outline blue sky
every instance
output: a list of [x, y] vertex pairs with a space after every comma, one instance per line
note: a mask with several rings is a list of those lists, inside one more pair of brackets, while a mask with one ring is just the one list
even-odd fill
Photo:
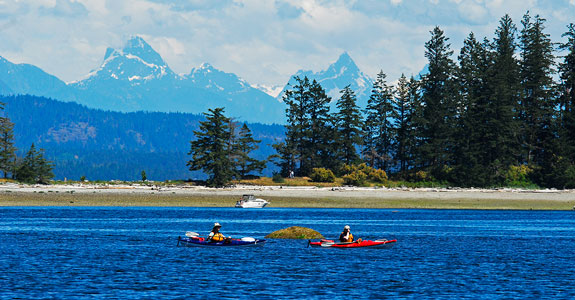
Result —
[[499, 20], [506, 13], [510, 14], [519, 29], [522, 15], [528, 10], [534, 15], [538, 14], [547, 20], [547, 31], [554, 42], [559, 42], [567, 24], [575, 21], [575, 0], [362, 0], [350, 1], [328, 0], [173, 0], [0, 0], [0, 55], [13, 62], [34, 64], [66, 81], [78, 80], [100, 64], [107, 47], [120, 48], [131, 35], [140, 35], [159, 52], [172, 69], [178, 73], [187, 73], [194, 67], [207, 62], [224, 71], [235, 73], [252, 84], [282, 85], [299, 69], [318, 71], [324, 69], [346, 50], [365, 73], [374, 77], [381, 68], [392, 82], [403, 73], [410, 75], [419, 72], [426, 63], [424, 56], [424, 44], [430, 37], [429, 32], [436, 24], [445, 31], [457, 55], [464, 39], [472, 30], [477, 36], [492, 39]]

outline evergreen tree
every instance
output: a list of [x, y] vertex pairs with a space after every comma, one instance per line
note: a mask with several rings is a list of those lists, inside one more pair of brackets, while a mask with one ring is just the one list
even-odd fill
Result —
[[194, 131], [195, 136], [195, 140], [191, 141], [191, 146], [189, 154], [192, 158], [187, 164], [190, 170], [203, 170], [209, 177], [207, 181], [208, 186], [221, 187], [227, 185], [233, 176], [233, 166], [230, 157], [231, 150], [230, 143], [231, 136], [229, 123], [230, 119], [224, 116], [224, 108], [209, 109], [209, 113], [204, 113], [206, 120], [200, 122], [200, 126], [198, 131]]
[[[5, 117], [0, 117], [0, 169], [4, 174], [4, 178], [8, 178], [8, 173], [13, 173], [15, 164], [16, 154], [15, 156], [16, 148], [14, 145], [14, 138], [13, 129], [14, 125], [9, 118]], [[3, 108], [0, 102], [0, 109]]]
[[408, 92], [408, 100], [409, 102], [407, 114], [407, 125], [405, 143], [406, 154], [405, 155], [405, 171], [421, 168], [421, 166], [417, 163], [423, 141], [420, 134], [424, 127], [425, 121], [423, 116], [425, 107], [421, 95], [421, 82], [417, 80], [412, 76], [409, 81], [407, 86]]
[[309, 112], [309, 116], [311, 124], [310, 131], [310, 139], [309, 144], [312, 151], [311, 167], [314, 168], [322, 167], [332, 169], [336, 166], [334, 156], [335, 151], [333, 138], [335, 133], [332, 116], [330, 114], [330, 110], [329, 106], [331, 98], [327, 96], [325, 89], [314, 79], [310, 87], [311, 100]]
[[236, 168], [235, 172], [239, 175], [239, 178], [244, 178], [250, 173], [254, 171], [261, 172], [265, 167], [265, 161], [257, 160], [249, 156], [250, 152], [256, 150], [260, 141], [253, 138], [252, 133], [245, 122], [238, 133], [237, 138], [233, 147], [236, 159], [235, 158], [234, 164]]
[[327, 96], [324, 89], [314, 80], [311, 84], [307, 77], [302, 78], [296, 77], [296, 84], [290, 89], [285, 92], [283, 99], [287, 106], [286, 113], [287, 118], [286, 133], [286, 140], [282, 143], [274, 145], [279, 155], [279, 162], [277, 163], [282, 169], [282, 174], [289, 174], [290, 171], [294, 171], [300, 175], [308, 175], [313, 168], [332, 163], [331, 154], [332, 143], [330, 143], [332, 128], [329, 113], [329, 103], [331, 99]]
[[369, 166], [382, 169], [389, 173], [393, 154], [392, 147], [392, 143], [394, 139], [393, 114], [393, 92], [392, 87], [388, 86], [386, 80], [386, 76], [381, 70], [373, 86], [371, 95], [365, 111], [366, 118], [363, 129], [364, 133], [362, 154]]
[[351, 165], [359, 161], [359, 157], [356, 148], [361, 143], [363, 122], [361, 113], [356, 103], [357, 102], [355, 94], [348, 84], [341, 92], [342, 95], [337, 103], [338, 112], [336, 113], [334, 118], [337, 130], [337, 138], [335, 142], [338, 154], [337, 157], [339, 162]]
[[455, 124], [456, 112], [455, 82], [453, 77], [455, 69], [455, 65], [450, 56], [454, 53], [449, 49], [448, 39], [439, 27], [435, 27], [431, 32], [432, 37], [425, 45], [426, 50], [425, 55], [429, 63], [429, 73], [424, 76], [422, 83], [422, 94], [424, 105], [423, 116], [422, 141], [420, 157], [422, 166], [429, 168], [436, 177], [443, 177], [442, 172], [445, 166], [449, 165], [451, 161], [451, 152], [453, 148], [453, 129]]
[[36, 164], [37, 160], [35, 159], [37, 155], [37, 151], [34, 144], [32, 144], [29, 150], [18, 166], [17, 166], [15, 179], [21, 182], [32, 183], [36, 183], [37, 176], [36, 171], [38, 168]]
[[45, 152], [45, 149], [40, 149], [36, 154], [35, 160], [36, 172], [37, 183], [44, 184], [48, 184], [50, 179], [54, 178], [53, 169], [53, 165], [51, 161], [46, 160], [44, 156]]
[[407, 170], [407, 156], [408, 152], [407, 148], [408, 132], [411, 125], [411, 117], [409, 113], [411, 110], [411, 105], [409, 89], [409, 82], [403, 73], [398, 81], [393, 104], [393, 110], [392, 117], [396, 120], [395, 133], [395, 157], [399, 164], [399, 172], [404, 175]]
[[489, 109], [489, 91], [485, 82], [490, 63], [490, 55], [487, 49], [488, 44], [485, 40], [483, 44], [476, 40], [472, 32], [465, 41], [458, 57], [459, 61], [459, 68], [457, 74], [459, 86], [459, 100], [460, 116], [456, 132], [456, 146], [454, 150], [455, 176], [453, 177], [456, 183], [462, 186], [486, 186], [492, 184], [489, 180], [490, 177], [485, 166], [489, 165], [489, 158], [486, 150], [492, 138], [490, 131], [493, 116]]
[[572, 23], [567, 26], [567, 31], [561, 36], [567, 38], [566, 42], [560, 44], [559, 49], [566, 52], [558, 66], [561, 81], [559, 85], [559, 124], [558, 128], [559, 140], [559, 146], [555, 149], [556, 159], [552, 168], [553, 173], [552, 186], [559, 188], [575, 188], [575, 24]]
[[519, 65], [514, 55], [516, 47], [515, 38], [516, 28], [510, 16], [506, 15], [499, 21], [499, 26], [496, 30], [496, 36], [492, 45], [491, 63], [486, 78], [490, 97], [487, 110], [491, 115], [485, 150], [487, 157], [486, 166], [488, 173], [492, 177], [487, 181], [499, 184], [503, 183], [505, 173], [511, 165], [516, 165], [520, 154], [519, 131], [517, 120], [517, 114], [520, 92]]
[[562, 146], [560, 149], [564, 149], [562, 155], [568, 155], [571, 162], [575, 162], [575, 24], [573, 23], [567, 26], [568, 30], [562, 36], [567, 38], [567, 42], [560, 44], [560, 49], [567, 52], [559, 66], [560, 77], [561, 81], [560, 87], [561, 95], [560, 93], [561, 121], [561, 133]]
[[[554, 130], [555, 111], [554, 86], [553, 76], [554, 72], [554, 63], [553, 46], [548, 34], [544, 33], [544, 20], [537, 15], [532, 19], [527, 12], [522, 19], [523, 28], [520, 35], [521, 59], [520, 69], [522, 92], [520, 107], [521, 130], [524, 147], [522, 158], [523, 162], [541, 167], [540, 172], [546, 173], [553, 157], [552, 152], [552, 147], [555, 139]], [[541, 174], [539, 180], [544, 180], [545, 175]]]
[[22, 182], [33, 183], [47, 184], [50, 179], [54, 177], [52, 170], [53, 169], [52, 162], [45, 159], [43, 149], [37, 150], [33, 143], [26, 155], [16, 169], [15, 179]]

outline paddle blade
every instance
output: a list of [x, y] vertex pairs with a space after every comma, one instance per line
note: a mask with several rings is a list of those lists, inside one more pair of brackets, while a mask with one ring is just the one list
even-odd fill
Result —
[[199, 233], [189, 231], [185, 233], [185, 236], [190, 237], [195, 237], [199, 236]]
[[245, 237], [241, 238], [241, 241], [248, 242], [255, 242], [256, 240], [255, 238], [249, 237]]

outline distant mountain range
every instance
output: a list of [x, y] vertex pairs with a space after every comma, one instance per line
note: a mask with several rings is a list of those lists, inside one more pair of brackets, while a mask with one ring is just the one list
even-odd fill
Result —
[[[195, 179], [202, 179], [206, 176], [200, 171], [190, 172], [185, 164], [189, 159], [190, 142], [194, 137], [193, 131], [198, 129], [200, 121], [204, 119], [202, 115], [181, 113], [141, 112], [123, 113], [91, 109], [79, 104], [62, 102], [38, 96], [22, 95], [1, 97], [0, 101], [5, 102], [5, 110], [1, 113], [9, 117], [14, 124], [15, 145], [19, 150], [19, 155], [23, 156], [33, 142], [37, 148], [45, 148], [47, 158], [54, 162], [56, 179], [66, 178], [76, 180], [83, 176], [90, 180], [139, 180], [142, 170], [146, 171], [147, 177], [152, 180]], [[284, 126], [278, 125], [248, 124], [255, 138], [261, 141], [258, 149], [252, 153], [253, 157], [262, 160], [275, 153], [271, 145], [284, 139]], [[262, 174], [270, 176], [276, 168], [271, 162]]]
[[[132, 37], [122, 49], [107, 48], [102, 64], [82, 79], [68, 84], [36, 67], [28, 64], [13, 64], [0, 56], [0, 94], [6, 95], [27, 94], [48, 97], [68, 102], [72, 101], [93, 108], [123, 112], [146, 111], [200, 113], [205, 112], [208, 108], [225, 107], [227, 115], [242, 121], [270, 124], [274, 123], [285, 124], [285, 105], [280, 101], [284, 90], [294, 83], [293, 76], [276, 98], [277, 90], [255, 85], [251, 85], [234, 74], [221, 71], [206, 63], [184, 75], [174, 73], [159, 54], [140, 37]], [[345, 53], [326, 70], [315, 73], [311, 71], [298, 71], [294, 76], [307, 76], [318, 81], [335, 101], [339, 96], [339, 91], [348, 85], [357, 93], [360, 106], [364, 107], [371, 89], [372, 79], [360, 71], [349, 55]]]

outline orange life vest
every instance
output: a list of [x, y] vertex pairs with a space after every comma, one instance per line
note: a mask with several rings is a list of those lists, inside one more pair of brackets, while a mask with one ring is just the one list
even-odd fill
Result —
[[216, 233], [212, 236], [210, 240], [214, 242], [220, 242], [224, 240], [225, 239], [223, 235], [224, 234], [217, 232], [219, 233]]
[[345, 232], [342, 232], [340, 235], [340, 242], [353, 242], [353, 235], [350, 233], [349, 232], [347, 240], [345, 237]]

